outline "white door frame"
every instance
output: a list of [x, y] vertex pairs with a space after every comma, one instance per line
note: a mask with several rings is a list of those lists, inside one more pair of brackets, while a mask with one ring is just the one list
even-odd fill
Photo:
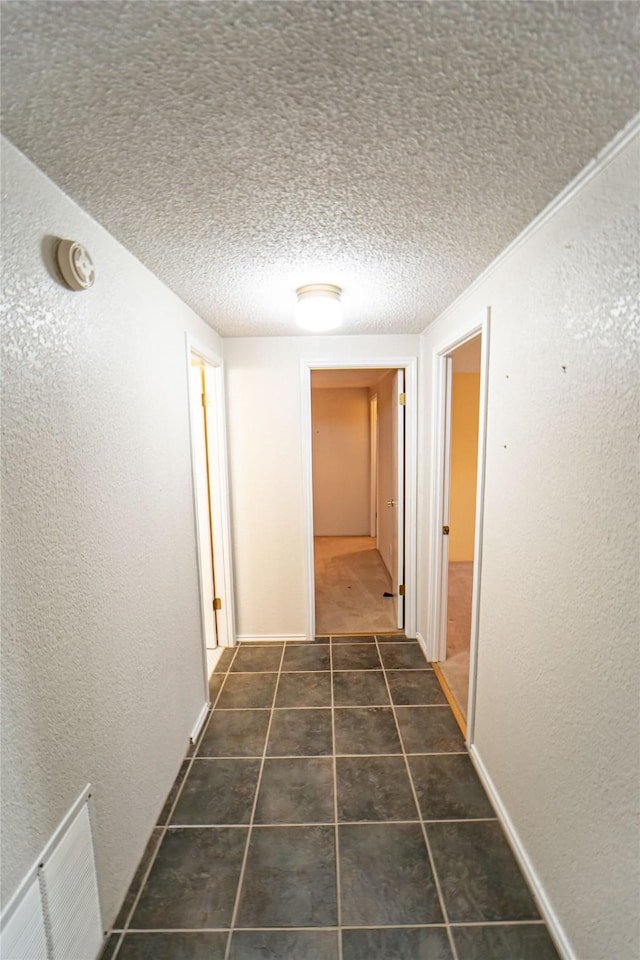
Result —
[[428, 658], [435, 661], [441, 660], [445, 652], [446, 638], [442, 631], [443, 608], [443, 593], [446, 583], [443, 566], [444, 556], [442, 527], [446, 501], [445, 478], [448, 474], [447, 459], [450, 453], [447, 440], [447, 355], [473, 337], [481, 333], [480, 390], [474, 555], [471, 621], [469, 686], [467, 709], [467, 742], [470, 746], [474, 741], [475, 708], [477, 675], [480, 595], [481, 586], [487, 411], [488, 369], [490, 339], [490, 307], [461, 326], [455, 334], [432, 350], [432, 403], [433, 419], [431, 468], [430, 580], [428, 590], [429, 617]]
[[[443, 375], [444, 385], [444, 395], [443, 412], [444, 420], [442, 485], [441, 525], [449, 525], [450, 521], [451, 450], [453, 371], [453, 360], [449, 357], [444, 357]], [[447, 571], [447, 575], [441, 575], [439, 598], [440, 605], [438, 630], [436, 634], [436, 661], [443, 661], [446, 657], [447, 617], [448, 603], [448, 588], [449, 536], [441, 536], [440, 541], [441, 558], [439, 568], [442, 572]]]
[[317, 369], [403, 369], [405, 374], [405, 391], [407, 398], [405, 413], [405, 585], [405, 631], [407, 636], [415, 637], [417, 629], [417, 566], [416, 562], [417, 546], [416, 516], [417, 496], [417, 379], [418, 357], [368, 358], [361, 357], [348, 360], [301, 359], [301, 389], [303, 474], [307, 584], [307, 639], [315, 638], [315, 576], [314, 553], [312, 442], [311, 400], [311, 371]]
[[[194, 509], [196, 521], [196, 542], [201, 604], [204, 604], [203, 569], [198, 531], [198, 512], [197, 481], [193, 448], [195, 434], [194, 427], [194, 418], [200, 415], [200, 410], [195, 410], [192, 400], [190, 375], [192, 354], [205, 362], [210, 373], [211, 384], [213, 392], [209, 423], [213, 428], [209, 437], [209, 464], [211, 483], [211, 504], [213, 527], [214, 553], [213, 559], [216, 593], [222, 602], [222, 608], [216, 612], [218, 646], [234, 646], [235, 639], [234, 596], [231, 545], [231, 521], [230, 517], [223, 360], [208, 347], [187, 334], [186, 339], [186, 363], [189, 388], [189, 404], [190, 438], [194, 495]], [[203, 650], [208, 699], [208, 673], [206, 665], [206, 640], [204, 628], [204, 609], [202, 609], [202, 628]]]
[[405, 461], [404, 452], [405, 440], [404, 436], [406, 407], [401, 403], [401, 396], [406, 393], [404, 370], [400, 367], [397, 371], [394, 381], [396, 400], [394, 427], [396, 434], [395, 454], [396, 468], [394, 479], [395, 506], [391, 508], [397, 510], [397, 517], [395, 527], [395, 568], [392, 574], [393, 590], [398, 589], [395, 597], [396, 617], [396, 625], [400, 631], [405, 618], [405, 598], [401, 595], [400, 585], [404, 583], [405, 560], [404, 555], [404, 548], [406, 520], [405, 501]]
[[196, 499], [197, 553], [200, 562], [199, 577], [201, 595], [201, 609], [208, 666], [210, 666], [210, 652], [218, 647], [215, 601], [215, 579], [213, 562], [214, 550], [213, 545], [210, 503], [209, 460], [207, 453], [210, 440], [208, 436], [209, 425], [205, 418], [202, 400], [203, 395], [211, 392], [211, 368], [197, 354], [191, 354], [191, 386], [190, 401], [194, 416], [190, 418], [192, 431], [191, 438], [191, 449], [193, 473], [196, 479]]
[[378, 396], [377, 391], [370, 395], [369, 401], [370, 419], [370, 536], [376, 538], [377, 544], [378, 532], [377, 500], [378, 486], [378, 427], [377, 418]]

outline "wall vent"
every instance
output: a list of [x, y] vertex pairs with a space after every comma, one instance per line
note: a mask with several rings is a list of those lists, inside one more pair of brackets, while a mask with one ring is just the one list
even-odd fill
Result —
[[0, 959], [5, 960], [94, 960], [102, 949], [103, 937], [89, 807], [91, 786], [87, 786], [60, 825], [4, 912], [0, 926]]
[[95, 957], [102, 943], [102, 931], [95, 864], [88, 805], [85, 801], [50, 856], [44, 860], [40, 873], [40, 881], [43, 898], [45, 920], [49, 936], [51, 960], [84, 960]]
[[0, 957], [5, 960], [48, 960], [47, 943], [39, 882], [37, 876], [26, 887], [21, 888], [22, 896], [16, 904], [11, 914], [4, 919], [0, 936]]

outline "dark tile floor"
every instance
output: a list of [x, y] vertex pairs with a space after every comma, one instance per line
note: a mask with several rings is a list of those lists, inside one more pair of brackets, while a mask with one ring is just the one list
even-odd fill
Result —
[[557, 960], [557, 954], [466, 751], [464, 741], [438, 683], [416, 642], [399, 636], [320, 638], [312, 644], [242, 645], [224, 653], [210, 682], [213, 709], [198, 744], [183, 763], [105, 948], [103, 960], [395, 960]]

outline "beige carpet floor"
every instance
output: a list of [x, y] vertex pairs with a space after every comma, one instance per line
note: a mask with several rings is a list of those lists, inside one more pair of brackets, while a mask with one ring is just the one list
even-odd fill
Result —
[[450, 562], [448, 580], [447, 635], [447, 659], [439, 665], [460, 710], [466, 721], [467, 713], [472, 594], [473, 562]]
[[396, 624], [393, 599], [383, 597], [383, 592], [391, 592], [391, 579], [376, 547], [375, 537], [315, 537], [314, 541], [315, 573], [316, 634], [369, 633], [396, 631]]

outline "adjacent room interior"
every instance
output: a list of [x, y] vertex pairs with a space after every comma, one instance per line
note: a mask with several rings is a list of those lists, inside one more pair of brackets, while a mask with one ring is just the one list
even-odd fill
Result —
[[397, 494], [397, 429], [395, 423], [396, 395], [398, 370], [385, 369], [314, 369], [311, 375], [312, 417], [313, 501], [316, 625], [316, 635], [385, 633], [398, 631], [398, 598], [393, 576], [398, 566], [397, 512], [400, 507]]

